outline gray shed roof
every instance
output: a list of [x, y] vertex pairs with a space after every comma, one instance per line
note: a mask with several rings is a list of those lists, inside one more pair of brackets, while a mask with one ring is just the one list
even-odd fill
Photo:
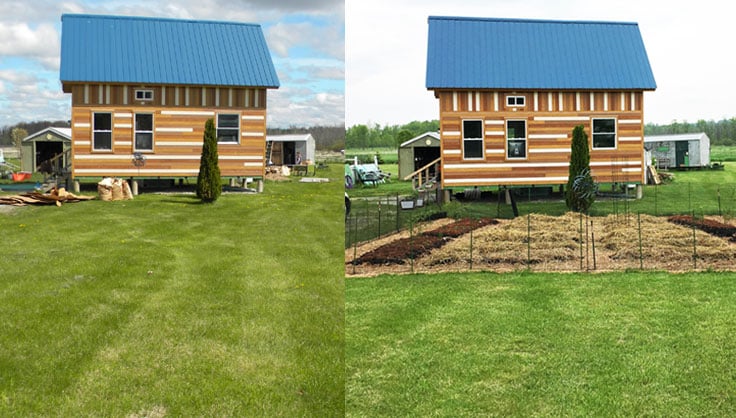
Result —
[[404, 147], [429, 136], [439, 141], [440, 137], [439, 133], [435, 132], [426, 132], [424, 133], [419, 135], [411, 139], [404, 142], [404, 143], [400, 144], [400, 147]]

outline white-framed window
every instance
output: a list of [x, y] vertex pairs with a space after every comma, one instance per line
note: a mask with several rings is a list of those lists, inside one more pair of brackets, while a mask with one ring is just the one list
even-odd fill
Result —
[[108, 112], [95, 112], [93, 115], [93, 126], [92, 145], [94, 151], [112, 151], [112, 114]]
[[526, 124], [526, 120], [507, 120], [506, 125], [507, 159], [527, 159], [527, 145]]
[[240, 129], [240, 114], [218, 114], [216, 126], [217, 130], [218, 143], [239, 143]]
[[592, 149], [615, 149], [617, 144], [616, 135], [616, 118], [592, 118]]
[[507, 96], [506, 99], [507, 102], [507, 106], [512, 107], [521, 107], [525, 106], [525, 96]]
[[153, 151], [153, 114], [149, 113], [136, 113], [134, 127], [135, 125], [134, 140], [134, 151]]
[[483, 127], [483, 120], [463, 120], [462, 123], [463, 147], [463, 159], [484, 159]]
[[152, 101], [153, 99], [153, 90], [147, 89], [136, 89], [135, 92], [135, 100], [140, 101]]

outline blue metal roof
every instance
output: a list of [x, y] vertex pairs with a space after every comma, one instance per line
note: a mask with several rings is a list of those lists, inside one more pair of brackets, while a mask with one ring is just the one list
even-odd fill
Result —
[[656, 85], [637, 23], [613, 22], [564, 21], [450, 17], [430, 16], [427, 61], [426, 88], [431, 89], [454, 88], [528, 89], [614, 89], [655, 90]]
[[63, 14], [62, 21], [61, 63], [60, 76], [61, 82], [99, 82], [165, 84], [278, 87], [279, 81], [260, 25], [239, 23], [135, 17], [69, 14]]

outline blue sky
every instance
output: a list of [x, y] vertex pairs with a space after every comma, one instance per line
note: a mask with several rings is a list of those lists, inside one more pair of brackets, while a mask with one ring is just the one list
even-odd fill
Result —
[[71, 96], [62, 93], [59, 80], [60, 18], [63, 13], [79, 13], [146, 16], [189, 19], [228, 20], [261, 24], [281, 83], [281, 88], [269, 92], [268, 126], [275, 127], [329, 125], [340, 125], [344, 123], [345, 86], [344, 81], [345, 55], [344, 32], [344, 2], [340, 0], [251, 0], [109, 1], [3, 0], [0, 4], [0, 126], [12, 125], [18, 122], [36, 120], [69, 120]]
[[683, 0], [657, 1], [621, 0], [614, 2], [606, 0], [469, 0], [456, 1], [436, 0], [346, 0], [345, 8], [346, 28], [346, 125], [365, 124], [400, 124], [415, 120], [439, 119], [439, 111], [432, 93], [425, 89], [427, 41], [427, 17], [432, 15], [570, 20], [593, 20], [638, 22], [657, 84], [657, 91], [645, 93], [645, 121], [666, 124], [674, 120], [694, 122], [701, 118], [706, 120], [736, 117], [736, 110], [731, 99], [736, 96], [736, 83], [732, 82], [736, 59], [730, 51], [730, 42], [736, 38], [736, 27], [722, 0], [700, 0], [696, 2]]

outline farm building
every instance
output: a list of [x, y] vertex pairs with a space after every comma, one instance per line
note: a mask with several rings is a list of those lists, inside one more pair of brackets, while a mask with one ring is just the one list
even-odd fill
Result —
[[298, 152], [301, 156], [303, 163], [315, 161], [315, 138], [310, 134], [291, 134], [289, 135], [271, 135], [267, 136], [267, 152], [269, 159], [268, 164], [279, 165], [295, 165]]
[[69, 151], [71, 148], [71, 128], [50, 127], [29, 135], [21, 141], [21, 170], [28, 172], [37, 172], [45, 162], [52, 164], [57, 164], [61, 167], [66, 167], [69, 162]]
[[651, 156], [650, 158], [656, 159], [656, 168], [660, 169], [681, 167], [685, 168], [694, 167], [702, 167], [710, 164], [710, 138], [704, 133], [690, 133], [686, 134], [666, 135], [644, 136], [644, 147]]
[[63, 91], [72, 95], [72, 179], [97, 178], [111, 176], [137, 178], [184, 178], [198, 176], [205, 122], [213, 118], [217, 129], [219, 164], [222, 176], [233, 178], [245, 177], [262, 179], [265, 173], [266, 117], [267, 91], [280, 85], [260, 25], [243, 23], [134, 17], [64, 14], [62, 18], [61, 62], [60, 75]]
[[410, 139], [399, 145], [398, 160], [399, 178], [403, 179], [418, 170], [436, 160], [440, 157], [440, 135], [436, 132], [427, 132]]
[[572, 131], [577, 124], [584, 126], [590, 142], [590, 163], [593, 176], [600, 183], [644, 183], [643, 116], [644, 91], [655, 90], [656, 85], [637, 23], [446, 17], [429, 17], [426, 87], [438, 99], [440, 120], [442, 188], [485, 186], [563, 185], [567, 182]]

